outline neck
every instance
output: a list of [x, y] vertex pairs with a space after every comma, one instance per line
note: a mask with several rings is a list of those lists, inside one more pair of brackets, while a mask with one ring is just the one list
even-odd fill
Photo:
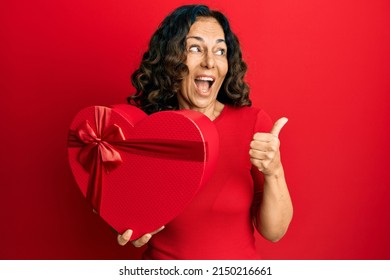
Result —
[[187, 104], [180, 104], [179, 107], [181, 109], [188, 109], [200, 112], [207, 116], [210, 120], [214, 121], [220, 114], [222, 111], [224, 107], [224, 104], [223, 104], [218, 101], [215, 102], [204, 108], [194, 107], [196, 106], [191, 106]]

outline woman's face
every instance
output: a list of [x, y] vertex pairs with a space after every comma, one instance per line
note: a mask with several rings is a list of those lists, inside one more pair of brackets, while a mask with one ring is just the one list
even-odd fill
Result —
[[215, 105], [217, 95], [226, 75], [228, 70], [227, 51], [227, 47], [223, 30], [216, 19], [207, 17], [199, 17], [191, 27], [186, 37], [186, 50], [187, 56], [185, 64], [188, 66], [189, 72], [182, 82], [181, 91], [178, 97], [180, 108], [193, 109], [193, 110], [204, 111], [212, 109]]

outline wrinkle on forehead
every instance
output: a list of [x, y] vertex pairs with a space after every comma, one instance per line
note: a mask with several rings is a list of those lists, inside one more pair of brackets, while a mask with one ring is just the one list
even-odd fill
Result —
[[196, 36], [203, 33], [207, 34], [211, 34], [216, 37], [221, 37], [218, 39], [225, 39], [225, 36], [222, 27], [216, 19], [212, 17], [198, 17], [194, 23], [191, 27], [187, 35], [190, 36]]

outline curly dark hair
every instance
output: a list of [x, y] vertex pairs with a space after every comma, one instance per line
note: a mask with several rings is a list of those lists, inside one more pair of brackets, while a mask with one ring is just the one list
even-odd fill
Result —
[[189, 71], [185, 63], [186, 59], [186, 37], [192, 25], [198, 17], [211, 17], [216, 19], [223, 29], [227, 46], [228, 71], [217, 97], [218, 102], [235, 106], [250, 106], [251, 102], [249, 98], [249, 85], [243, 80], [247, 70], [247, 65], [242, 59], [242, 54], [238, 39], [231, 29], [227, 18], [219, 11], [210, 10], [206, 5], [186, 5], [178, 8], [165, 18], [153, 35], [150, 41], [148, 50], [144, 53], [142, 61], [139, 68], [132, 74], [131, 79], [133, 85], [136, 89], [136, 93], [128, 98], [128, 102], [140, 108], [148, 114], [165, 110], [175, 110], [179, 109], [177, 97], [180, 90], [182, 81]]

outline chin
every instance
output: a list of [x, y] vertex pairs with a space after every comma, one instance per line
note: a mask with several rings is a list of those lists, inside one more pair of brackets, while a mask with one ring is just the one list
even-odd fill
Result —
[[204, 109], [209, 107], [210, 105], [214, 103], [215, 100], [210, 98], [211, 99], [205, 100], [199, 100], [201, 101], [196, 100], [194, 101], [196, 102], [192, 103], [194, 107], [200, 108], [204, 108]]

